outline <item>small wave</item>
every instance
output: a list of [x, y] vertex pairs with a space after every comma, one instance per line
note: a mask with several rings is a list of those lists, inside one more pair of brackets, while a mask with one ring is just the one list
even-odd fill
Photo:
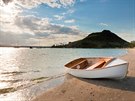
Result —
[[24, 73], [28, 73], [27, 72], [21, 71], [14, 71], [12, 72], [3, 72], [0, 74], [6, 74], [19, 75]]
[[66, 74], [58, 74], [60, 75], [56, 75], [48, 77], [40, 77], [28, 80], [19, 79], [17, 80], [0, 80], [0, 82], [7, 82], [12, 83], [11, 87], [0, 89], [0, 94], [2, 94], [14, 92], [19, 90], [28, 88], [37, 84], [40, 83], [51, 80], [58, 78], [59, 78], [65, 75]]
[[18, 90], [13, 87], [8, 87], [10, 88], [6, 88], [0, 89], [0, 94], [2, 94], [12, 92], [17, 91], [15, 90]]
[[58, 75], [51, 76], [49, 77], [44, 77], [38, 78], [36, 79], [40, 81], [41, 80], [47, 81], [59, 78], [65, 76], [65, 74], [60, 74]]
[[66, 74], [58, 74], [60, 75], [56, 75], [48, 77], [42, 77], [31, 79], [32, 82], [44, 81], [48, 81], [49, 80], [58, 78], [64, 76]]
[[48, 77], [38, 77], [40, 78], [36, 78], [29, 80], [36, 83], [40, 83], [50, 78]]
[[32, 72], [41, 72], [38, 70], [34, 70], [36, 71], [29, 71]]
[[19, 80], [0, 80], [0, 82], [5, 82], [14, 83], [22, 81], [22, 79], [17, 79]]
[[33, 71], [18, 71], [6, 72], [0, 72], [0, 74], [5, 75], [9, 75], [7, 76], [12, 75], [14, 76], [15, 75], [20, 75], [25, 73], [34, 72], [34, 73], [37, 72], [41, 72], [38, 70], [34, 70], [36, 71], [31, 70]]

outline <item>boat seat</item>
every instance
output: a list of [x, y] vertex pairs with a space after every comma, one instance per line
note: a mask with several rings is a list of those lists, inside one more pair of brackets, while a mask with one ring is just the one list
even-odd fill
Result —
[[87, 70], [91, 70], [95, 68], [102, 67], [105, 63], [105, 61], [103, 60], [101, 60], [97, 62], [86, 69]]
[[87, 60], [84, 60], [80, 61], [80, 62], [76, 64], [69, 68], [76, 69], [84, 69], [88, 64]]
[[106, 63], [101, 67], [104, 68], [110, 63], [116, 59], [117, 58], [108, 58], [110, 59], [105, 59], [105, 61]]

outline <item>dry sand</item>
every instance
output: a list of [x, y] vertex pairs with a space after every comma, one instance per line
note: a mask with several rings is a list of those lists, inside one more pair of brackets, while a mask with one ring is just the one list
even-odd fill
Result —
[[128, 74], [126, 78], [121, 80], [100, 79], [82, 79], [76, 78], [70, 75], [66, 75], [66, 79], [64, 83], [61, 85], [53, 89], [50, 89], [50, 90], [35, 98], [33, 101], [135, 101], [135, 49], [128, 49], [128, 54], [121, 57], [119, 57], [129, 62]]

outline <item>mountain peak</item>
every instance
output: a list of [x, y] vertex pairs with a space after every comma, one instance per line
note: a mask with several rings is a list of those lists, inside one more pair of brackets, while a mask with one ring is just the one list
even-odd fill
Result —
[[109, 30], [104, 30], [101, 32], [95, 32], [90, 34], [86, 37], [84, 39], [72, 42], [71, 42], [68, 44], [63, 46], [63, 47], [72, 48], [120, 48], [127, 47], [129, 46], [129, 42], [126, 41], [118, 36], [114, 33]]
[[102, 33], [113, 33], [109, 30], [103, 30]]

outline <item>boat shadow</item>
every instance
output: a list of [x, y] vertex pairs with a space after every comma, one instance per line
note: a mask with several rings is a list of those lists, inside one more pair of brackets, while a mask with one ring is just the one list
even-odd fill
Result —
[[129, 76], [127, 76], [127, 77], [121, 80], [107, 79], [80, 79], [79, 77], [79, 79], [88, 83], [94, 84], [98, 86], [102, 86], [111, 88], [118, 89], [126, 91], [130, 91], [135, 92], [135, 77]]
[[107, 87], [115, 89], [118, 89], [126, 91], [130, 91], [135, 92], [135, 77], [129, 76], [128, 76], [125, 78], [120, 80], [118, 79], [119, 80], [113, 79], [86, 79], [78, 78], [70, 75], [66, 76], [68, 77], [68, 79], [76, 78], [82, 81], [92, 84], [99, 86]]

